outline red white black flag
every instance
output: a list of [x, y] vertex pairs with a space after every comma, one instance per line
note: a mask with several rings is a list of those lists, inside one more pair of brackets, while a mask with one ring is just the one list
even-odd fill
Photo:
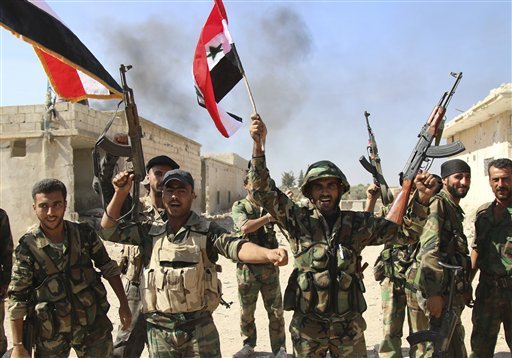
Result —
[[207, 109], [217, 128], [223, 136], [229, 137], [239, 129], [243, 121], [240, 117], [224, 111], [218, 104], [231, 89], [242, 79], [243, 71], [236, 49], [227, 28], [228, 20], [223, 4], [221, 0], [215, 0], [213, 8], [207, 20], [204, 25], [196, 47], [193, 63], [193, 73], [195, 81], [196, 92], [199, 104]]
[[73, 32], [62, 23], [43, 0], [0, 0], [0, 25], [21, 39], [31, 44], [39, 58], [56, 93], [61, 97], [74, 102], [89, 98], [101, 99], [116, 98], [122, 98], [122, 89], [101, 64]]

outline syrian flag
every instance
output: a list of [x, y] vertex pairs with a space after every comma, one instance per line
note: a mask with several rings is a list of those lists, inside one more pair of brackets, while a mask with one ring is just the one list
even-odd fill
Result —
[[122, 89], [76, 35], [63, 24], [43, 0], [0, 0], [0, 25], [21, 39], [32, 45], [45, 70], [55, 92], [61, 97], [73, 102], [91, 98], [99, 99], [122, 98]]
[[228, 20], [223, 4], [221, 0], [215, 0], [213, 8], [203, 27], [195, 52], [193, 63], [193, 72], [198, 103], [207, 109], [217, 128], [223, 136], [229, 137], [237, 131], [242, 124], [242, 119], [235, 115], [224, 111], [218, 104], [231, 89], [242, 79], [243, 71], [236, 49], [227, 28]]

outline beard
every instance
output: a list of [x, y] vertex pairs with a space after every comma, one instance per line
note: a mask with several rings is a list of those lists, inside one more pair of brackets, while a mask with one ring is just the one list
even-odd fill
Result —
[[[449, 192], [453, 197], [458, 198], [464, 198], [467, 194], [469, 190], [470, 189], [465, 187], [464, 186], [465, 191], [463, 192], [459, 192], [458, 189], [453, 186], [448, 186], [447, 188]], [[458, 188], [460, 189], [463, 188], [463, 187]]]

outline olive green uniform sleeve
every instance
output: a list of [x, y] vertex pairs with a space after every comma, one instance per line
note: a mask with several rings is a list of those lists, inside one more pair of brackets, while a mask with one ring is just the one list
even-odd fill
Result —
[[245, 239], [242, 239], [241, 235], [227, 232], [228, 231], [215, 222], [211, 222], [208, 232], [207, 239], [207, 253], [208, 257], [211, 262], [217, 262], [219, 254], [235, 262], [239, 262], [238, 253], [240, 246], [244, 243], [249, 241]]
[[237, 232], [241, 231], [241, 227], [249, 220], [249, 218], [245, 209], [245, 204], [241, 201], [237, 201], [233, 204], [232, 209], [231, 216], [233, 220], [234, 226], [234, 230]]
[[9, 298], [8, 307], [10, 319], [14, 320], [23, 318], [28, 312], [29, 302], [34, 292], [33, 282], [34, 262], [29, 250], [27, 246], [23, 244], [21, 239], [14, 252], [14, 261], [12, 269], [12, 275], [8, 290]]

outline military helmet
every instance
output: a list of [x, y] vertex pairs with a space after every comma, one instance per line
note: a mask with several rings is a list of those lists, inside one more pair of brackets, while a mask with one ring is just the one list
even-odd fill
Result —
[[331, 177], [337, 178], [342, 186], [342, 190], [345, 192], [349, 191], [350, 186], [345, 176], [341, 170], [332, 162], [327, 160], [323, 160], [312, 164], [308, 167], [301, 186], [301, 191], [304, 196], [308, 197], [308, 185], [313, 181], [317, 179]]

